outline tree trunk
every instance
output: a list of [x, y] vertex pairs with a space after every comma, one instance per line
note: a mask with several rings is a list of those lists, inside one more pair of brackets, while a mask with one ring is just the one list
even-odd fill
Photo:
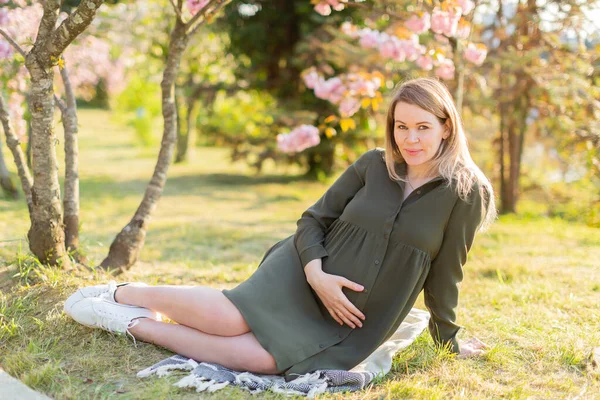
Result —
[[31, 112], [32, 135], [31, 139], [32, 165], [34, 180], [32, 192], [32, 202], [31, 225], [28, 235], [30, 250], [43, 263], [66, 266], [70, 263], [66, 251], [56, 153], [55, 149], [56, 137], [53, 127], [55, 106], [53, 85], [54, 67], [61, 55], [71, 42], [87, 28], [95, 16], [97, 10], [105, 0], [82, 0], [75, 11], [56, 27], [60, 5], [59, 0], [46, 0], [43, 4], [43, 13], [36, 40], [32, 49], [25, 57], [25, 64], [31, 77], [31, 86], [29, 104]]
[[101, 268], [122, 270], [131, 267], [136, 261], [145, 239], [147, 226], [153, 211], [161, 195], [166, 181], [168, 168], [172, 159], [177, 134], [176, 115], [174, 100], [174, 85], [181, 59], [189, 40], [182, 22], [178, 19], [170, 37], [169, 51], [161, 85], [162, 95], [162, 107], [164, 123], [163, 137], [157, 162], [154, 172], [143, 199], [135, 214], [128, 224], [119, 233], [111, 245], [108, 256], [101, 263]]
[[33, 158], [32, 165], [34, 176], [34, 183], [32, 191], [33, 207], [33, 212], [31, 216], [32, 223], [28, 235], [29, 243], [31, 251], [41, 262], [55, 265], [61, 262], [67, 262], [62, 219], [62, 213], [60, 197], [60, 187], [58, 175], [58, 167], [55, 146], [57, 140], [53, 127], [54, 110], [55, 106], [54, 100], [53, 81], [54, 72], [52, 65], [41, 66], [33, 52], [26, 57], [26, 64], [31, 76], [32, 140], [31, 145]]
[[176, 150], [175, 163], [181, 163], [187, 160], [187, 156], [189, 136], [190, 127], [189, 126], [189, 108], [185, 107], [182, 107], [181, 100], [181, 93], [176, 87], [175, 92], [175, 105], [177, 112], [177, 133]]
[[464, 77], [465, 75], [464, 60], [462, 56], [463, 51], [462, 46], [460, 41], [452, 37], [451, 43], [453, 50], [454, 59], [453, 61], [455, 66], [456, 72], [456, 85], [455, 89], [454, 98], [458, 112], [462, 117], [462, 113], [464, 94]]
[[509, 197], [506, 170], [506, 153], [507, 131], [506, 122], [508, 111], [507, 112], [508, 105], [502, 101], [500, 103], [500, 118], [499, 141], [499, 157], [500, 181], [500, 187], [501, 207], [500, 211], [502, 214], [509, 213], [510, 209], [507, 208], [506, 199]]
[[514, 107], [511, 107], [511, 115], [508, 116], [509, 120], [507, 126], [508, 151], [509, 155], [509, 172], [507, 184], [506, 198], [503, 202], [503, 209], [507, 212], [513, 213], [516, 212], [516, 205], [518, 198], [519, 180], [518, 159], [520, 151], [519, 148], [519, 139], [516, 127], [516, 123], [514, 114], [516, 111]]
[[33, 181], [18, 139], [14, 132], [10, 123], [7, 107], [6, 107], [2, 96], [0, 93], [0, 119], [4, 129], [7, 145], [13, 155], [14, 160], [23, 191], [24, 193], [30, 216], [33, 212], [32, 191]]
[[64, 210], [64, 220], [66, 247], [68, 251], [75, 255], [76, 259], [81, 260], [78, 250], [79, 242], [79, 188], [78, 165], [78, 126], [77, 113], [75, 97], [67, 68], [63, 67], [60, 72], [64, 84], [66, 99], [66, 106], [62, 114], [62, 120], [64, 131], [65, 167], [65, 181], [64, 186], [65, 192], [63, 204]]
[[18, 198], [18, 192], [11, 178], [10, 179], [10, 174], [7, 167], [3, 157], [1, 140], [0, 142], [0, 185], [7, 196], [7, 197], [15, 199]]
[[[185, 117], [185, 123], [180, 126], [178, 130], [179, 133], [177, 143], [177, 152], [175, 162], [176, 163], [187, 161], [193, 136], [192, 133], [196, 127], [197, 104], [204, 93], [207, 93], [203, 96], [207, 99], [207, 104], [212, 104], [220, 87], [206, 87], [203, 85], [197, 85], [186, 100]], [[226, 87], [227, 94], [234, 93], [238, 89], [235, 87]]]

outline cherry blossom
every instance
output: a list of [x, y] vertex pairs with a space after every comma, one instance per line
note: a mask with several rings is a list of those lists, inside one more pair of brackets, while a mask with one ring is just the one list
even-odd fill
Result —
[[475, 5], [473, 1], [471, 0], [457, 0], [457, 2], [460, 8], [461, 8], [461, 12], [464, 16], [468, 14], [474, 9]]
[[379, 31], [368, 29], [370, 28], [364, 28], [358, 32], [359, 40], [359, 44], [364, 48], [374, 48], [379, 46], [381, 40], [380, 35], [381, 35]]
[[426, 55], [422, 55], [417, 59], [416, 63], [420, 68], [424, 70], [429, 71], [433, 69], [433, 58], [430, 56]]
[[336, 11], [342, 11], [345, 7], [344, 3], [347, 3], [347, 0], [322, 0], [316, 4], [314, 8], [316, 12], [324, 16], [327, 16], [331, 14], [332, 8]]
[[297, 153], [314, 146], [318, 145], [320, 141], [319, 131], [317, 127], [305, 124], [292, 130], [291, 132], [277, 135], [277, 144], [280, 151], [287, 153]]
[[360, 100], [351, 97], [347, 97], [341, 101], [339, 108], [340, 114], [344, 117], [350, 117], [354, 115], [360, 109], [361, 105]]
[[405, 22], [405, 25], [408, 29], [417, 34], [421, 34], [429, 30], [431, 26], [431, 22], [430, 15], [427, 11], [423, 13], [418, 13], [412, 16], [409, 20]]
[[314, 89], [315, 86], [318, 82], [320, 78], [319, 74], [313, 69], [312, 69], [303, 74], [302, 77], [307, 88], [312, 89]]
[[473, 43], [469, 43], [466, 48], [464, 54], [464, 58], [470, 62], [478, 66], [482, 65], [486, 57], [487, 53], [487, 49], [482, 45], [477, 45]]
[[327, 80], [322, 80], [318, 81], [314, 88], [315, 96], [322, 99], [327, 100], [335, 104], [339, 103], [343, 98], [346, 88], [339, 77], [334, 77]]
[[209, 2], [211, 0], [186, 0], [186, 5], [191, 14], [194, 15], [204, 8]]
[[443, 11], [436, 7], [433, 11], [431, 18], [431, 30], [436, 33], [445, 35], [449, 37], [455, 37], [458, 27], [458, 23], [460, 19], [461, 15], [460, 13], [451, 11]]
[[439, 62], [439, 66], [435, 69], [435, 74], [439, 77], [446, 80], [450, 80], [454, 78], [455, 68], [454, 64], [451, 59], [445, 59]]

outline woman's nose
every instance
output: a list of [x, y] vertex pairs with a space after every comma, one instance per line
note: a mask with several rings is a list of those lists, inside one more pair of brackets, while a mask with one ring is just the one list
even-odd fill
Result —
[[407, 141], [411, 142], [409, 143], [414, 143], [418, 141], [418, 137], [416, 132], [411, 130], [408, 133], [407, 137]]

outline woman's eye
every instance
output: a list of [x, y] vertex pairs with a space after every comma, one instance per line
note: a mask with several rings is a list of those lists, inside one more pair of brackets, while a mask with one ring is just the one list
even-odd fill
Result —
[[[404, 130], [409, 129], [407, 127], [403, 125], [400, 125], [396, 127], [401, 130]], [[425, 130], [429, 128], [430, 127], [422, 125], [417, 128], [420, 130]], [[422, 128], [424, 129], [421, 129]]]

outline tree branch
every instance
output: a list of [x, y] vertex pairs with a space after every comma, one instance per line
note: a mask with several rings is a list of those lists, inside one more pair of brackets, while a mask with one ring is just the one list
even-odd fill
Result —
[[[204, 12], [202, 16], [203, 17], [214, 15], [218, 13], [230, 0], [216, 0], [208, 4], [203, 10]], [[188, 27], [186, 27], [187, 34], [191, 36], [195, 34], [206, 18], [202, 18], [204, 19], [201, 21], [192, 28], [192, 20], [188, 23]], [[216, 2], [214, 9], [213, 7], [209, 12], [209, 7]], [[194, 17], [198, 16], [199, 12]]]
[[174, 0], [169, 0], [170, 4], [174, 7], [173, 8], [177, 15], [179, 20], [183, 23], [183, 17], [180, 8], [175, 4]]
[[201, 10], [194, 15], [185, 25], [185, 29], [187, 34], [189, 34], [194, 30], [193, 25], [199, 20], [207, 15], [212, 6], [218, 3], [221, 3], [228, 0], [210, 0], [208, 4]]
[[93, 19], [99, 7], [103, 4], [105, 0], [82, 0], [77, 8], [69, 17], [64, 20], [56, 30], [54, 30], [48, 38], [47, 49], [47, 53], [48, 57], [58, 58], [70, 43], [87, 28]]
[[16, 50], [25, 58], [27, 53], [26, 53], [24, 49], [2, 29], [0, 27], [0, 33]]
[[43, 3], [43, 15], [40, 23], [36, 40], [35, 39], [36, 44], [41, 42], [50, 37], [51, 34], [54, 30], [60, 9], [60, 0], [48, 0]]
[[0, 121], [3, 126], [6, 138], [6, 142], [13, 155], [16, 166], [28, 207], [30, 216], [33, 208], [32, 191], [33, 181], [22, 150], [19, 144], [19, 140], [13, 131], [10, 122], [8, 111], [4, 102], [2, 95], [0, 93]]

